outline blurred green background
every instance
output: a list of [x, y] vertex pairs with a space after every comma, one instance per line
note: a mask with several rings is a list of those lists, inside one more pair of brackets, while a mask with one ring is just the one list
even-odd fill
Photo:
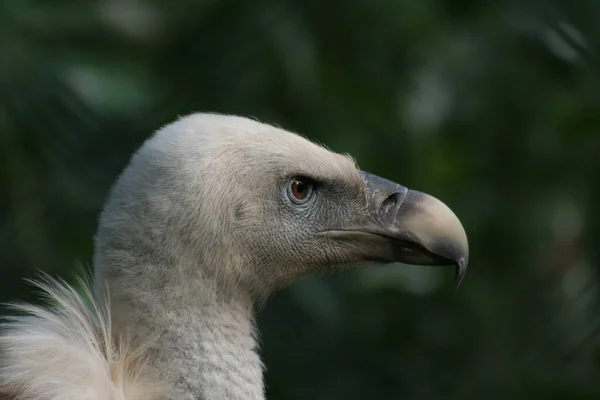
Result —
[[339, 152], [351, 152], [362, 168], [439, 197], [454, 209], [470, 235], [471, 267], [461, 288], [455, 291], [451, 269], [395, 266], [353, 270], [339, 275], [309, 277], [275, 295], [258, 317], [269, 399], [600, 399], [600, 246], [600, 81], [600, 2], [596, 0], [565, 1], [383, 0], [254, 0], [118, 0], [64, 1], [2, 0], [0, 8], [0, 301], [35, 299], [24, 280], [41, 270], [70, 279], [81, 265], [89, 269], [96, 218], [109, 187], [138, 145], [160, 126], [195, 110], [247, 115], [300, 132]]

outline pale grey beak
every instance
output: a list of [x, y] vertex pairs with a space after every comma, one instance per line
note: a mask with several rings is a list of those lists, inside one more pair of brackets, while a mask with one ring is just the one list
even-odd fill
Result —
[[350, 242], [355, 249], [360, 249], [360, 257], [365, 260], [381, 262], [398, 262], [417, 265], [453, 265], [456, 270], [455, 276], [456, 286], [460, 285], [466, 273], [469, 255], [467, 236], [461, 223], [455, 214], [444, 203], [432, 196], [421, 192], [410, 190], [398, 184], [363, 171], [361, 174], [365, 183], [370, 216], [362, 221], [351, 221], [349, 225], [328, 232], [328, 236], [339, 241]]

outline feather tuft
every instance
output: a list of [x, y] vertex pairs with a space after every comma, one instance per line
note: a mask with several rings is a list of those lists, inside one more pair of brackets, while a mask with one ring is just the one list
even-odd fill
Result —
[[111, 330], [109, 304], [98, 300], [93, 293], [89, 279], [79, 279], [78, 283], [81, 288], [81, 293], [64, 281], [43, 275], [41, 279], [30, 282], [40, 290], [48, 306], [41, 306], [23, 303], [9, 305], [21, 315], [7, 317], [0, 325], [0, 392], [9, 393], [13, 400], [152, 400], [163, 396], [165, 388], [154, 379], [145, 361], [145, 347], [132, 347], [126, 338], [115, 339]]

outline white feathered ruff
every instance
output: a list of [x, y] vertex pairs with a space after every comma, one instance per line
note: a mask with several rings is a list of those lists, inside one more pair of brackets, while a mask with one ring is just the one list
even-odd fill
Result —
[[47, 307], [28, 304], [11, 305], [15, 309], [25, 314], [14, 317], [7, 317], [0, 325], [0, 391], [8, 392], [16, 400], [149, 400], [159, 398], [165, 388], [159, 386], [157, 381], [151, 378], [143, 358], [143, 348], [134, 349], [127, 344], [127, 340], [120, 339], [118, 345], [111, 331], [109, 304], [101, 304], [92, 293], [90, 281], [78, 280], [84, 290], [80, 293], [63, 281], [44, 276], [41, 280], [31, 282], [38, 288], [49, 303]]

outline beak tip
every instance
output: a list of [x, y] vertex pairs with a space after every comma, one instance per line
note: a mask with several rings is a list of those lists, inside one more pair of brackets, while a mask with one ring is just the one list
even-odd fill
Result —
[[466, 258], [461, 258], [457, 261], [456, 265], [455, 274], [455, 287], [458, 288], [462, 282], [466, 273], [467, 267], [467, 263], [465, 259]]

